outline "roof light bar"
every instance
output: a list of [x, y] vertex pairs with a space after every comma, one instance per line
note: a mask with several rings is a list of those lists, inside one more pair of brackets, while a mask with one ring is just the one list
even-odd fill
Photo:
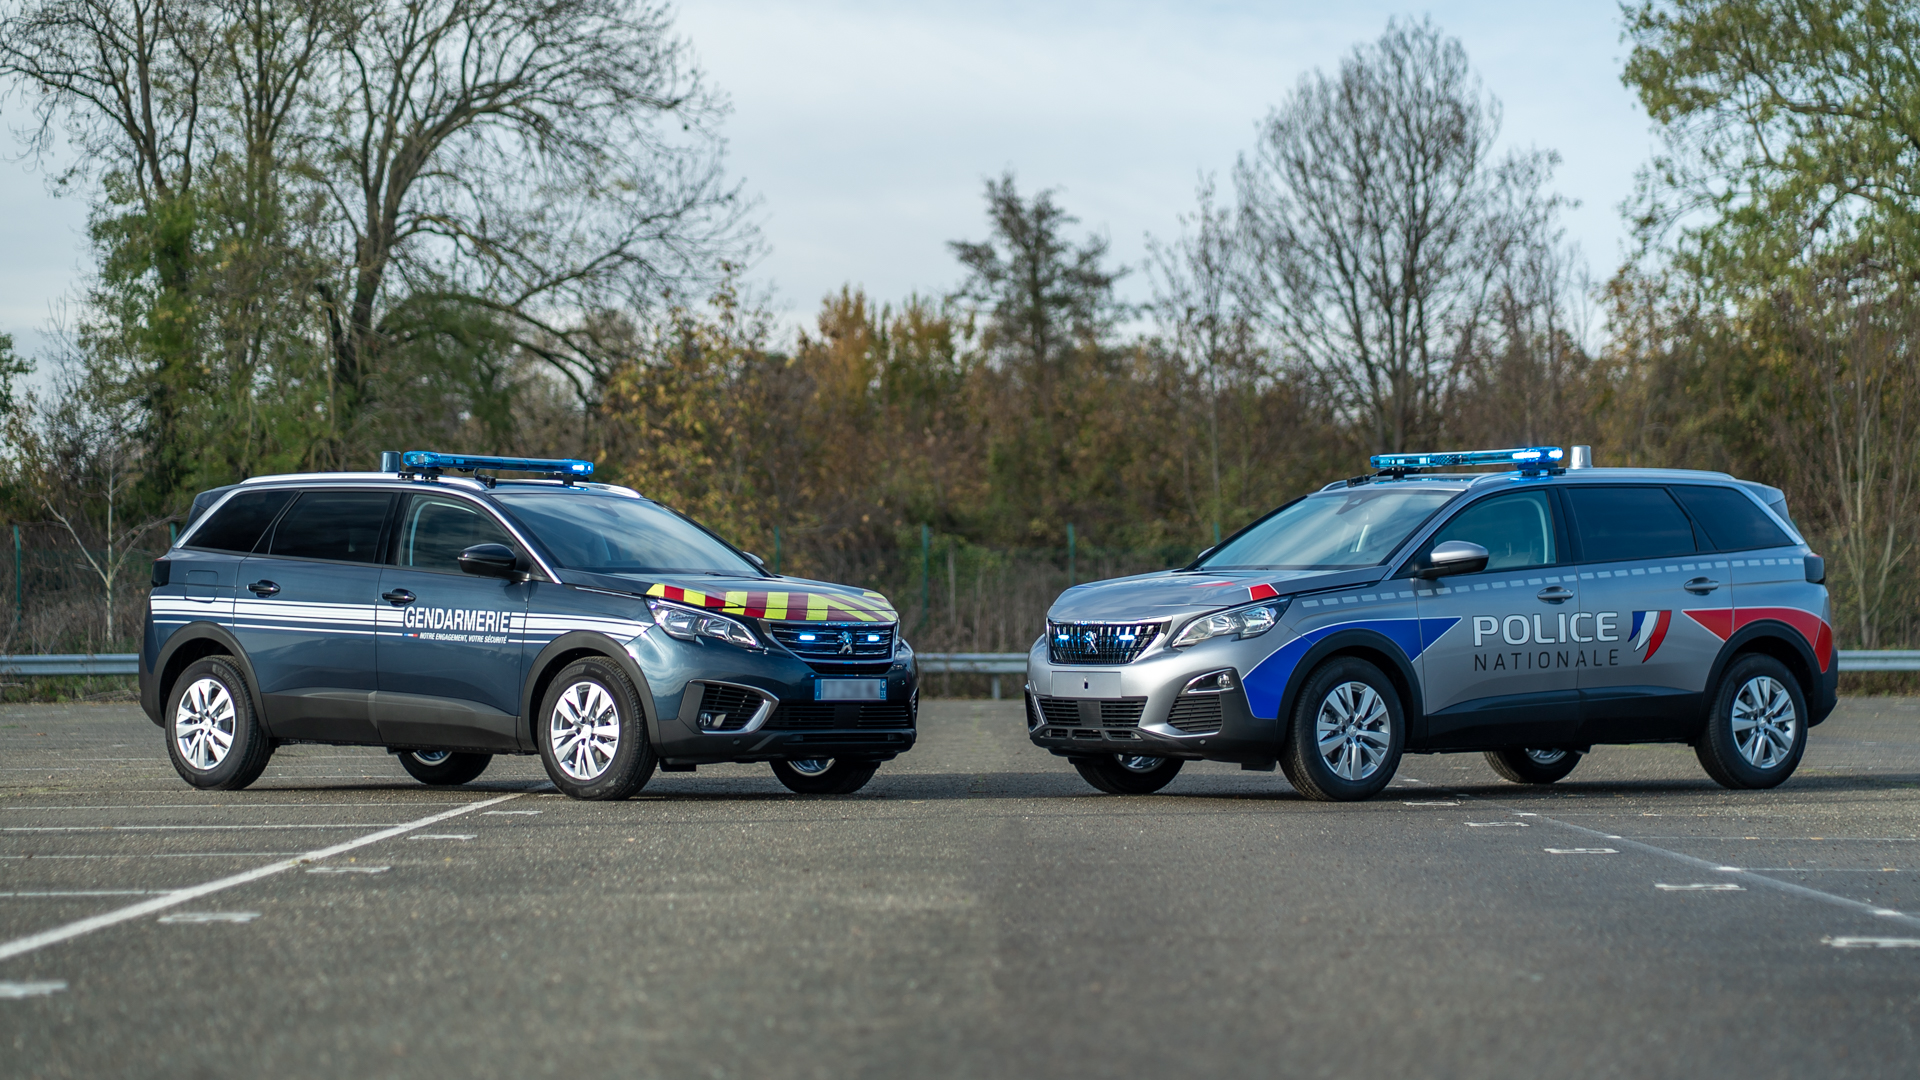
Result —
[[1411, 454], [1394, 454], [1374, 455], [1369, 459], [1374, 468], [1386, 470], [1405, 470], [1484, 465], [1510, 465], [1526, 473], [1557, 467], [1564, 455], [1560, 447], [1526, 447], [1509, 449]]
[[573, 478], [590, 477], [594, 470], [594, 462], [577, 459], [545, 459], [446, 454], [424, 451], [409, 451], [401, 455], [404, 470], [427, 469], [471, 471], [483, 468], [519, 472], [545, 473]]

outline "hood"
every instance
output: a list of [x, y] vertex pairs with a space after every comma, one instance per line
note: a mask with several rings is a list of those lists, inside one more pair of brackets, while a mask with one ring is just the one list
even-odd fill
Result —
[[882, 593], [843, 585], [789, 577], [730, 577], [701, 574], [590, 574], [574, 571], [567, 576], [585, 585], [651, 597], [753, 619], [822, 622], [898, 622], [898, 615]]
[[1356, 570], [1328, 571], [1169, 571], [1089, 583], [1070, 588], [1058, 597], [1048, 612], [1048, 619], [1066, 622], [1152, 622], [1205, 613], [1264, 599], [1323, 589], [1344, 587], [1378, 580], [1385, 568], [1376, 566]]

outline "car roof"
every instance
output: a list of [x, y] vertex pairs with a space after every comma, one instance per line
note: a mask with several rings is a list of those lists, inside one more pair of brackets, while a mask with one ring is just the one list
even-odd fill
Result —
[[321, 472], [315, 473], [280, 474], [252, 477], [228, 488], [214, 489], [222, 492], [233, 488], [286, 485], [301, 486], [342, 483], [392, 485], [413, 488], [444, 486], [471, 492], [498, 494], [517, 491], [568, 492], [579, 494], [599, 494], [645, 499], [640, 493], [624, 486], [576, 480], [565, 481], [542, 479], [498, 479], [489, 484], [472, 477], [441, 475], [433, 477], [399, 475], [383, 472]]

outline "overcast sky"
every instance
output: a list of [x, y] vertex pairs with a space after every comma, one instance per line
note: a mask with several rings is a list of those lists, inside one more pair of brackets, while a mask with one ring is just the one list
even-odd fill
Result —
[[[1557, 149], [1565, 158], [1554, 186], [1582, 204], [1565, 222], [1599, 279], [1619, 260], [1623, 233], [1619, 208], [1653, 145], [1646, 119], [1618, 78], [1624, 53], [1615, 3], [1458, 2], [1419, 7], [1359, 0], [1092, 3], [919, 0], [911, 4], [829, 0], [703, 0], [680, 5], [679, 26], [735, 109], [725, 126], [731, 171], [757, 196], [768, 253], [751, 274], [791, 322], [810, 321], [821, 297], [849, 282], [884, 300], [950, 291], [960, 278], [945, 241], [984, 236], [982, 189], [985, 179], [1011, 168], [1025, 191], [1056, 187], [1061, 205], [1110, 238], [1116, 260], [1138, 267], [1149, 235], [1172, 237], [1202, 172], [1225, 174], [1253, 141], [1256, 122], [1312, 68], [1331, 70], [1356, 43], [1377, 38], [1391, 15], [1427, 16], [1462, 41], [1476, 70], [1505, 107], [1504, 143]], [[44, 352], [47, 330], [84, 270], [84, 203], [48, 194], [43, 175], [17, 163], [0, 163], [0, 326], [30, 352]], [[1130, 296], [1145, 296], [1138, 273], [1125, 284]]]

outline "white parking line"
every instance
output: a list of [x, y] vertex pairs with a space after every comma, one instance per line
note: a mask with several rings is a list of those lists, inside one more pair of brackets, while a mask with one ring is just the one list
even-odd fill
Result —
[[1898, 948], [1920, 948], [1920, 938], [1852, 937], [1823, 937], [1822, 942], [1836, 948], [1848, 949], [1855, 948], [1887, 949]]
[[166, 924], [247, 923], [259, 918], [260, 912], [187, 912], [163, 915], [156, 921]]
[[1619, 853], [1617, 849], [1611, 848], [1557, 848], [1549, 847], [1544, 849], [1546, 853], [1557, 854], [1614, 854]]
[[19, 999], [46, 996], [66, 990], [68, 985], [65, 981], [46, 981], [20, 982], [0, 981], [0, 999]]
[[153, 895], [163, 895], [170, 890], [152, 890], [130, 889], [128, 890], [85, 890], [0, 892], [0, 898], [54, 898]]
[[516, 792], [490, 799], [474, 801], [452, 809], [338, 844], [199, 885], [182, 889], [113, 911], [0, 944], [0, 960], [4, 960], [175, 906], [210, 894], [269, 877], [308, 862], [322, 860], [520, 797], [525, 792]]
[[1655, 883], [1654, 888], [1659, 891], [1682, 892], [1716, 892], [1745, 891], [1743, 886], [1727, 883], [1704, 883], [1682, 884]]
[[236, 830], [320, 830], [382, 828], [393, 827], [396, 823], [353, 823], [349, 824], [218, 824], [196, 825], [121, 825], [22, 827], [0, 827], [0, 833], [95, 833], [149, 831], [213, 831]]
[[464, 841], [474, 839], [477, 834], [421, 834], [407, 838], [414, 841], [451, 840]]
[[391, 869], [391, 865], [368, 866], [345, 865], [341, 866], [326, 866], [309, 868], [306, 873], [313, 874], [375, 874], [387, 872]]
[[1470, 822], [1464, 823], [1469, 827], [1529, 827], [1528, 823], [1513, 821], [1498, 821], [1496, 822]]

